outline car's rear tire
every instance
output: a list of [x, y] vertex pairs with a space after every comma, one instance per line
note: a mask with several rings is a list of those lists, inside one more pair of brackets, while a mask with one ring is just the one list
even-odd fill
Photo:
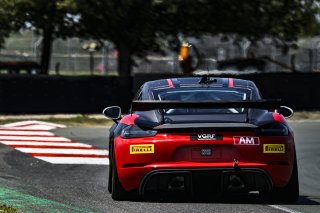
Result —
[[272, 201], [286, 203], [290, 203], [295, 202], [299, 200], [299, 189], [298, 172], [296, 156], [295, 156], [294, 160], [294, 164], [292, 174], [290, 179], [288, 183], [285, 187], [279, 188], [274, 188], [271, 194], [272, 198], [271, 196]]
[[108, 192], [111, 193], [112, 193], [112, 176], [113, 174], [112, 172], [113, 168], [112, 170], [113, 164], [112, 160], [113, 158], [113, 138], [110, 137], [109, 140], [109, 170], [108, 174], [109, 172], [108, 183]]
[[112, 193], [112, 170], [111, 161], [109, 161], [109, 170], [108, 185], [108, 192], [111, 193]]
[[124, 190], [124, 189], [121, 184], [119, 180], [115, 164], [113, 167], [112, 165], [112, 198], [115, 200], [121, 200], [128, 199], [128, 192]]

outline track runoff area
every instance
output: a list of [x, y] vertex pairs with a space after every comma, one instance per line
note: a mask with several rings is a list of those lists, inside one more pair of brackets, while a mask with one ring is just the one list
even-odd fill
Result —
[[65, 128], [66, 126], [57, 124], [39, 121], [24, 121], [20, 122], [12, 123], [0, 126], [0, 143], [7, 145], [19, 151], [27, 154], [35, 158], [54, 164], [86, 164], [109, 165], [108, 150], [103, 150], [87, 144], [77, 142], [64, 137], [60, 137], [49, 131], [50, 130], [58, 128]]
[[[49, 131], [58, 128], [66, 128], [66, 126], [47, 122], [37, 121], [21, 121], [23, 122], [18, 122], [7, 124], [0, 126], [0, 143], [4, 144], [35, 158], [52, 164], [76, 164], [99, 165], [109, 165], [108, 150], [100, 149], [91, 145], [80, 143], [65, 137], [58, 136]], [[282, 212], [295, 213], [305, 212], [298, 208], [297, 210], [294, 206], [282, 205], [267, 205], [267, 206], [276, 211]]]

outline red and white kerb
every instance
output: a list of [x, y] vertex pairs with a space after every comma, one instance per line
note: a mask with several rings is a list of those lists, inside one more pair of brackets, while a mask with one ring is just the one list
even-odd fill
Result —
[[87, 144], [79, 143], [71, 140], [67, 138], [58, 136], [47, 130], [66, 127], [63, 125], [37, 121], [23, 121], [4, 125], [0, 127], [0, 143], [10, 146], [35, 158], [54, 164], [94, 164], [109, 165], [108, 150], [102, 150]]

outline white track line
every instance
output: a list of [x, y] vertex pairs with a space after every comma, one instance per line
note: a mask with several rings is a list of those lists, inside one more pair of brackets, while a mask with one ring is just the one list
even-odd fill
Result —
[[62, 137], [49, 137], [33, 136], [0, 136], [0, 141], [3, 140], [14, 140], [18, 141], [21, 140], [40, 141], [40, 142], [43, 141], [70, 141], [72, 140]]
[[22, 129], [29, 130], [49, 130], [56, 129], [56, 127], [53, 127], [45, 125], [33, 125], [31, 126], [19, 127], [19, 129], [24, 130]]
[[88, 164], [105, 165], [109, 165], [109, 159], [107, 158], [91, 158], [85, 157], [87, 158], [79, 157], [34, 157], [41, 160], [46, 161], [53, 164]]
[[268, 206], [273, 208], [276, 209], [286, 212], [291, 213], [302, 213], [302, 212], [290, 209], [286, 207], [278, 205], [268, 205]]
[[61, 143], [57, 142], [30, 142], [12, 141], [2, 141], [0, 142], [6, 145], [16, 146], [25, 145], [43, 146], [62, 146], [79, 147], [93, 147], [93, 146], [86, 144], [79, 143], [73, 142], [65, 142]]
[[23, 127], [28, 125], [32, 126], [39, 125], [46, 126], [44, 125], [56, 128], [64, 128], [67, 126], [58, 124], [46, 122], [33, 120], [28, 120], [30, 121], [25, 121], [17, 122], [3, 125], [1, 126], [8, 127]]
[[11, 131], [40, 131], [45, 132], [48, 130], [41, 130], [39, 129], [40, 130], [35, 130], [31, 129], [33, 130], [29, 130], [19, 127], [8, 127], [0, 126], [0, 130]]
[[61, 149], [43, 148], [15, 148], [18, 150], [23, 152], [32, 154], [33, 153], [38, 153], [45, 154], [43, 153], [50, 154], [78, 154], [103, 155], [108, 155], [108, 150], [89, 149], [90, 150], [74, 149]]
[[54, 136], [54, 134], [50, 132], [42, 131], [16, 131], [4, 130], [0, 130], [0, 135], [9, 136], [9, 135], [14, 136]]

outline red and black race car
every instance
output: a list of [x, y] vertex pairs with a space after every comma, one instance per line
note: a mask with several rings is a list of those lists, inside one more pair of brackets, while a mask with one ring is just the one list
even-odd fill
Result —
[[204, 76], [197, 77], [167, 79], [152, 81], [144, 83], [133, 100], [130, 113], [121, 117], [121, 108], [116, 106], [107, 107], [102, 113], [107, 117], [113, 119], [115, 123], [110, 130], [110, 137], [109, 150], [110, 156], [109, 191], [115, 200], [127, 199], [127, 195], [137, 191], [140, 195], [157, 194], [177, 194], [190, 195], [199, 194], [207, 196], [229, 194], [253, 193], [263, 195], [267, 195], [279, 201], [292, 202], [297, 200], [299, 196], [298, 176], [295, 147], [293, 134], [284, 117], [292, 116], [293, 111], [289, 108], [280, 106], [280, 100], [263, 100], [259, 91], [252, 81], [229, 78], [217, 78]]

